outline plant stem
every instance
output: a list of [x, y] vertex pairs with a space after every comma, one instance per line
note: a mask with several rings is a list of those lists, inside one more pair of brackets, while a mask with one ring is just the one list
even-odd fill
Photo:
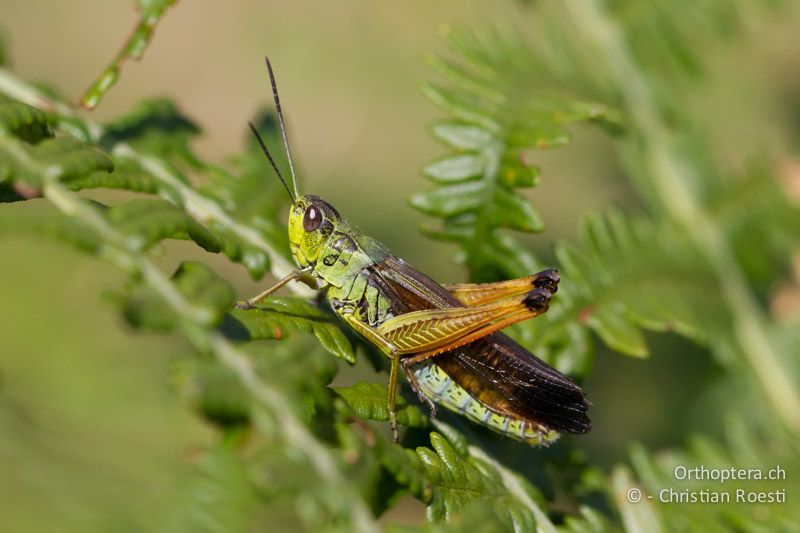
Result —
[[732, 319], [733, 335], [743, 355], [781, 420], [795, 433], [800, 433], [800, 396], [767, 333], [768, 321], [737, 262], [724, 234], [691, 191], [692, 163], [672, 148], [674, 140], [657, 110], [647, 79], [636, 63], [617, 22], [606, 11], [601, 0], [579, 1], [569, 0], [565, 4], [581, 34], [586, 36], [587, 42], [605, 62], [625, 102], [639, 137], [642, 158], [667, 212], [683, 227], [688, 238], [693, 239], [716, 273], [721, 291]]

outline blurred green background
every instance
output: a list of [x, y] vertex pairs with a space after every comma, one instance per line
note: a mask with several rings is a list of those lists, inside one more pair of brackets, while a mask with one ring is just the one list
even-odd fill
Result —
[[[181, 2], [164, 18], [142, 62], [126, 64], [120, 81], [93, 114], [98, 121], [116, 117], [144, 97], [168, 95], [205, 130], [197, 145], [200, 153], [217, 160], [242, 148], [248, 120], [271, 100], [261, 56], [269, 52], [277, 74], [303, 190], [326, 197], [347, 217], [403, 257], [441, 281], [462, 280], [462, 272], [451, 259], [453, 248], [423, 239], [415, 229], [423, 217], [406, 206], [407, 195], [427, 187], [418, 168], [442, 151], [425, 132], [425, 124], [438, 113], [417, 88], [429, 75], [423, 55], [444, 48], [436, 34], [439, 24], [491, 22], [523, 27], [533, 14], [525, 3], [508, 1], [406, 2], [278, 2], [193, 0]], [[98, 291], [117, 287], [123, 278], [111, 267], [45, 241], [1, 235], [4, 256], [0, 264], [0, 474], [1, 528], [16, 531], [142, 529], [164, 524], [181, 496], [181, 481], [192, 474], [193, 451], [212, 441], [212, 431], [183, 405], [169, 383], [171, 362], [188, 349], [179, 338], [133, 335]], [[657, 447], [680, 443], [688, 427], [713, 427], [713, 413], [703, 412], [700, 391], [721, 372], [705, 353], [677, 336], [654, 336], [652, 359], [641, 361], [601, 352], [587, 384], [595, 430], [578, 442], [591, 459], [603, 466], [624, 459], [631, 440]], [[784, 140], [797, 132], [800, 86], [800, 56], [797, 52], [800, 10], [794, 8], [748, 39], [716, 52], [702, 93], [694, 103], [700, 120], [711, 125], [723, 157], [736, 157], [736, 147], [757, 142], [780, 156], [798, 149]], [[53, 2], [42, 0], [2, 0], [0, 22], [9, 44], [12, 67], [24, 79], [48, 81], [74, 102], [109, 60], [134, 23], [131, 2], [120, 0]], [[611, 140], [591, 129], [575, 128], [575, 142], [564, 149], [536, 155], [543, 172], [541, 185], [529, 193], [548, 225], [545, 232], [525, 240], [546, 258], [555, 239], [574, 239], [580, 214], [617, 204], [634, 211], [640, 208], [616, 165]], [[212, 265], [247, 296], [268, 282], [253, 283], [242, 268], [220, 259]], [[176, 243], [163, 259], [165, 265], [198, 253]], [[419, 520], [422, 506], [403, 506], [409, 520]]]

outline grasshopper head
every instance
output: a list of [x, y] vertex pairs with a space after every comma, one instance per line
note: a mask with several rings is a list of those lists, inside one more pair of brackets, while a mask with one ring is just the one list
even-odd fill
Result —
[[341, 218], [338, 212], [328, 203], [319, 197], [311, 195], [305, 195], [297, 198], [290, 211], [288, 225], [288, 233], [292, 253], [301, 268], [316, 264], [321, 249], [334, 230], [341, 223]]

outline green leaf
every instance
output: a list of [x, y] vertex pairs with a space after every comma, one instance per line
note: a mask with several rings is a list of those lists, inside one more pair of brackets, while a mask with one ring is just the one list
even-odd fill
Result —
[[757, 166], [747, 170], [734, 180], [727, 180], [707, 193], [706, 204], [710, 214], [720, 225], [730, 241], [738, 263], [759, 293], [773, 290], [775, 280], [784, 276], [787, 265], [791, 264], [796, 242], [800, 239], [800, 204], [792, 201], [781, 183], [781, 176], [774, 170]]
[[584, 320], [600, 337], [610, 348], [622, 353], [639, 357], [646, 357], [648, 352], [644, 337], [640, 329], [627, 317], [624, 307], [618, 304], [606, 306], [597, 311], [588, 311]]
[[74, 191], [97, 188], [122, 189], [137, 192], [155, 194], [164, 189], [164, 185], [159, 183], [146, 173], [137, 165], [125, 159], [116, 161], [114, 171], [110, 173], [100, 171], [65, 180], [67, 186]]
[[214, 253], [221, 251], [221, 245], [218, 239], [210, 232], [175, 205], [166, 201], [157, 199], [137, 199], [108, 209], [106, 217], [114, 226], [124, 233], [130, 236], [130, 245], [136, 249], [142, 251], [146, 250], [163, 239], [177, 237], [183, 234], [187, 235], [199, 245], [207, 251]]
[[545, 227], [541, 216], [538, 211], [525, 199], [519, 196], [513, 194], [502, 188], [497, 188], [494, 197], [494, 204], [492, 209], [487, 216], [491, 221], [494, 228], [506, 228], [529, 232], [540, 231]]
[[[586, 364], [591, 356], [591, 348], [581, 330], [587, 327], [597, 334], [608, 347], [627, 355], [643, 357], [649, 353], [642, 330], [673, 331], [703, 343], [723, 333], [729, 327], [722, 311], [723, 305], [713, 274], [700, 252], [674, 228], [667, 225], [656, 226], [644, 220], [631, 219], [614, 210], [603, 216], [594, 215], [584, 218], [581, 231], [584, 250], [561, 242], [556, 248], [562, 282], [548, 312], [534, 320], [519, 325], [534, 352], [559, 368], [587, 369]], [[586, 350], [584, 357], [579, 357], [573, 348], [583, 346]], [[562, 362], [560, 358], [568, 358], [573, 362]], [[572, 348], [568, 344], [579, 341]]]
[[220, 444], [213, 449], [201, 452], [196, 469], [183, 487], [179, 505], [175, 507], [164, 526], [165, 530], [182, 532], [201, 531], [212, 532], [235, 531], [246, 531], [251, 527], [261, 505], [257, 488], [252, 481], [252, 472], [241, 456], [229, 447]]
[[250, 420], [250, 408], [251, 400], [231, 370], [212, 359], [204, 357], [194, 357], [181, 360], [171, 368], [171, 380], [182, 397], [186, 399], [202, 416], [221, 427], [229, 428], [248, 424]]
[[219, 237], [222, 247], [222, 253], [226, 255], [229, 259], [235, 262], [240, 263], [247, 269], [252, 279], [257, 280], [261, 279], [269, 269], [271, 263], [268, 254], [263, 250], [252, 245], [244, 243], [242, 239], [236, 235], [227, 227], [212, 221], [208, 224], [215, 236]]
[[222, 313], [230, 308], [235, 300], [235, 293], [230, 284], [221, 278], [209, 267], [202, 263], [191, 261], [184, 261], [178, 268], [172, 278], [179, 291], [189, 299], [193, 305], [206, 307], [213, 317], [208, 324], [217, 324], [222, 317]]
[[536, 166], [528, 163], [523, 153], [518, 154], [507, 154], [504, 158], [500, 177], [504, 185], [514, 188], [523, 188], [536, 186], [539, 182], [540, 169]]
[[[366, 420], [388, 421], [387, 394], [386, 386], [361, 381], [349, 387], [334, 387], [333, 390], [346, 401], [347, 405], [352, 409], [359, 418]], [[428, 417], [424, 415], [418, 406], [408, 404], [403, 397], [398, 396], [396, 406], [397, 421], [401, 425], [409, 427], [428, 427], [430, 423]]]
[[427, 214], [444, 218], [448, 218], [475, 211], [482, 205], [488, 185], [481, 181], [476, 181], [444, 186], [422, 193], [413, 194], [410, 200], [410, 205]]
[[0, 177], [20, 182], [31, 187], [40, 187], [43, 174], [58, 179], [67, 180], [97, 171], [113, 171], [113, 163], [104, 153], [70, 137], [47, 138], [35, 145], [30, 145], [10, 137], [0, 137]]
[[160, 158], [177, 162], [182, 161], [198, 167], [199, 161], [189, 148], [189, 140], [200, 132], [198, 126], [184, 115], [171, 100], [161, 98], [146, 100], [138, 103], [130, 113], [106, 125], [100, 144], [109, 150], [119, 143], [127, 143], [138, 151], [150, 154]]
[[[800, 510], [795, 506], [783, 504], [769, 504], [769, 512], [763, 512], [764, 506], [737, 501], [736, 494], [740, 491], [745, 494], [784, 491], [787, 496], [800, 489], [800, 482], [788, 476], [781, 480], [757, 479], [755, 475], [736, 479], [728, 479], [724, 484], [693, 473], [699, 471], [753, 469], [760, 469], [763, 477], [778, 464], [787, 474], [800, 466], [800, 459], [793, 447], [780, 444], [782, 430], [763, 418], [747, 422], [740, 413], [744, 410], [734, 406], [730, 415], [720, 417], [724, 425], [724, 435], [713, 439], [692, 434], [687, 443], [678, 448], [661, 449], [655, 454], [637, 443], [630, 448], [630, 461], [638, 480], [627, 467], [617, 465], [612, 476], [612, 487], [618, 499], [625, 525], [641, 524], [647, 527], [658, 525], [665, 531], [687, 530], [710, 531], [727, 531], [731, 529], [771, 531], [785, 529], [788, 524], [796, 524], [800, 518]], [[644, 495], [660, 496], [660, 491], [670, 488], [691, 493], [729, 493], [730, 501], [711, 504], [673, 503], [657, 506], [647, 505], [643, 508], [620, 497], [632, 486], [642, 489]], [[684, 468], [686, 473], [681, 480], [675, 479]], [[730, 406], [730, 396], [725, 396], [725, 405]], [[649, 502], [645, 496], [641, 503]], [[764, 445], [765, 441], [776, 445]]]
[[[210, 180], [200, 191], [216, 202], [235, 220], [256, 230], [274, 250], [285, 251], [284, 258], [290, 259], [288, 254], [289, 246], [285, 220], [277, 219], [288, 203], [289, 197], [270, 167], [265, 161], [260, 146], [248, 130], [246, 150], [242, 155], [231, 158], [232, 171], [217, 166], [210, 168]], [[212, 222], [212, 229], [223, 238], [224, 252], [232, 260], [243, 263], [248, 269], [253, 279], [260, 279], [269, 267], [270, 259], [262, 250], [254, 247]], [[282, 142], [274, 113], [262, 113], [254, 123], [268, 145]], [[284, 155], [281, 151], [273, 155], [285, 176], [291, 175]]]
[[495, 132], [501, 128], [493, 119], [490, 113], [486, 111], [487, 103], [482, 100], [471, 95], [432, 84], [427, 84], [422, 87], [423, 93], [433, 102], [457, 120], [480, 127], [488, 131]]
[[511, 124], [508, 129], [507, 142], [510, 148], [522, 149], [531, 148], [542, 150], [547, 150], [565, 146], [572, 140], [568, 130], [560, 123], [561, 111], [552, 114], [533, 111], [528, 121], [524, 122]]
[[536, 527], [536, 521], [531, 511], [507, 491], [499, 474], [487, 464], [475, 458], [461, 455], [438, 433], [431, 433], [432, 450], [424, 447], [417, 448], [417, 454], [424, 465], [425, 477], [433, 487], [433, 494], [428, 506], [428, 519], [435, 522], [451, 520], [470, 506], [476, 504], [482, 504], [491, 507], [497, 515], [502, 525], [508, 530], [534, 531]]
[[432, 162], [423, 168], [423, 174], [434, 181], [441, 183], [445, 183], [453, 181], [460, 181], [471, 178], [478, 177], [482, 175], [486, 166], [486, 163], [479, 154], [460, 154], [462, 155], [449, 156]]
[[503, 104], [507, 99], [506, 95], [494, 88], [492, 83], [496, 72], [486, 65], [481, 65], [481, 69], [471, 68], [475, 65], [466, 66], [435, 55], [430, 55], [427, 59], [428, 64], [439, 76], [464, 93], [473, 95], [493, 104]]
[[17, 209], [12, 211], [3, 210], [0, 214], [0, 232], [16, 234], [27, 233], [46, 236], [61, 242], [70, 244], [90, 253], [97, 253], [101, 247], [102, 240], [96, 232], [84, 225], [77, 222], [63, 214], [52, 210], [28, 210]]
[[35, 143], [50, 135], [48, 126], [53, 122], [53, 118], [45, 112], [0, 94], [0, 133], [7, 132], [17, 136], [29, 143]]
[[435, 121], [430, 124], [430, 132], [435, 138], [450, 147], [455, 149], [479, 151], [489, 145], [493, 138], [492, 134], [488, 131], [477, 126], [467, 123], [454, 120], [449, 120], [445, 119]]
[[[269, 164], [265, 164], [265, 159], [261, 147], [249, 129], [243, 129], [242, 134], [245, 141], [243, 153], [231, 158], [231, 170], [217, 167], [211, 168], [210, 182], [201, 190], [207, 195], [219, 201], [227, 212], [236, 219], [252, 224], [260, 230], [271, 230], [268, 237], [273, 237], [276, 225], [280, 225], [280, 235], [285, 238], [285, 220], [277, 220], [276, 215], [289, 204], [290, 198]], [[262, 138], [269, 147], [282, 143], [278, 121], [274, 112], [261, 112], [253, 123]], [[286, 155], [281, 150], [273, 154], [276, 163], [284, 176], [291, 176]]]
[[[618, 124], [621, 120], [617, 111], [604, 104], [566, 98], [540, 97], [536, 92], [538, 70], [545, 67], [519, 33], [501, 32], [484, 27], [479, 30], [446, 28], [444, 37], [455, 58], [432, 57], [429, 62], [433, 68], [445, 81], [445, 85], [429, 84], [423, 89], [427, 96], [450, 117], [433, 122], [430, 128], [432, 135], [454, 151], [424, 166], [423, 174], [437, 185], [434, 189], [410, 196], [410, 204], [424, 213], [442, 219], [441, 229], [430, 231], [439, 239], [453, 241], [459, 245], [459, 254], [468, 268], [471, 281], [494, 281], [496, 274], [510, 270], [504, 255], [494, 255], [495, 241], [509, 238], [498, 231], [508, 229], [527, 232], [539, 232], [545, 227], [538, 211], [514, 189], [535, 186], [538, 181], [539, 169], [527, 161], [526, 150], [555, 148], [569, 142], [568, 124], [584, 121]], [[528, 276], [529, 271], [514, 271], [512, 277]]]
[[337, 319], [330, 313], [300, 298], [271, 297], [252, 309], [234, 309], [229, 314], [229, 320], [224, 324], [223, 331], [226, 335], [236, 340], [250, 340], [281, 339], [293, 331], [313, 333], [324, 349], [339, 358], [343, 359], [351, 364], [355, 362], [355, 352], [353, 346], [342, 331]]
[[[196, 262], [186, 261], [180, 265], [172, 277], [176, 290], [190, 303], [193, 316], [207, 326], [213, 327], [221, 322], [224, 314], [234, 304], [235, 294], [232, 288], [227, 282], [220, 278], [206, 265]], [[125, 318], [133, 326], [147, 330], [162, 331], [170, 331], [182, 323], [182, 317], [168, 307], [151, 287], [135, 283], [124, 292], [113, 296], [122, 306]]]
[[51, 139], [45, 139], [31, 150], [32, 155], [40, 165], [48, 167], [48, 172], [58, 178], [63, 180], [101, 170], [108, 172], [113, 171], [113, 164], [110, 158], [104, 153], [77, 140], [67, 137], [60, 137]]

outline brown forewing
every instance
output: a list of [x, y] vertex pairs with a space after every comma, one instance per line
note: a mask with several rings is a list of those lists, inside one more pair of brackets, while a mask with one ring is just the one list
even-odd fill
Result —
[[[435, 356], [434, 360], [454, 381], [489, 408], [500, 413], [512, 415], [540, 423], [561, 432], [584, 433], [590, 429], [590, 422], [586, 414], [589, 405], [580, 387], [502, 333], [494, 333], [464, 346]], [[397, 315], [417, 310], [462, 306], [460, 302], [435, 281], [398, 258], [391, 256], [369, 267], [366, 273], [372, 281], [392, 302], [392, 312]]]

